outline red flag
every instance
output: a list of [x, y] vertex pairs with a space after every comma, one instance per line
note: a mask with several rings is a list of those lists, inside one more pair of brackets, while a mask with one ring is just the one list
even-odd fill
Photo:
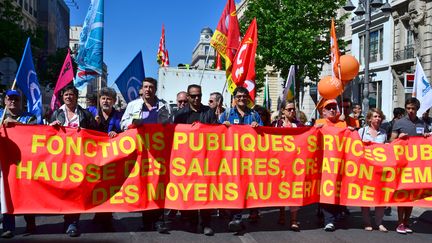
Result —
[[216, 64], [216, 68], [214, 69], [219, 70], [220, 70], [222, 69], [221, 56], [218, 52], [217, 55]]
[[70, 51], [69, 49], [63, 65], [56, 84], [51, 102], [51, 108], [53, 111], [59, 107], [61, 106], [60, 102], [57, 98], [58, 92], [62, 89], [69, 83], [73, 80], [74, 76], [72, 63], [70, 55]]
[[331, 24], [330, 36], [331, 52], [331, 62], [333, 73], [332, 71], [332, 76], [335, 77], [339, 77], [340, 56], [338, 44], [336, 34], [334, 20], [332, 17]]
[[249, 27], [242, 41], [238, 51], [234, 59], [231, 76], [232, 81], [235, 86], [242, 86], [248, 89], [251, 100], [253, 103], [255, 100], [255, 58], [258, 40], [257, 25], [255, 17]]
[[169, 62], [168, 51], [165, 46], [165, 32], [164, 25], [162, 25], [162, 32], [158, 49], [157, 56], [157, 60], [158, 62], [161, 67], [165, 67], [169, 66]]
[[[232, 63], [235, 55], [239, 46], [240, 40], [240, 35], [239, 24], [236, 11], [234, 0], [228, 0], [226, 5], [223, 11], [217, 27], [212, 37], [210, 43], [215, 49], [225, 60], [225, 65], [227, 79], [230, 76]], [[229, 78], [227, 82], [230, 82]], [[231, 93], [234, 90], [230, 90]]]

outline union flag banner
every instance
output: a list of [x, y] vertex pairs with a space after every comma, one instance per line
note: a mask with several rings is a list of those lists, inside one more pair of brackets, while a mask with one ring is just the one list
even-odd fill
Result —
[[238, 51], [234, 59], [234, 62], [232, 68], [232, 72], [228, 80], [228, 90], [232, 93], [237, 86], [241, 86], [245, 87], [249, 91], [249, 95], [253, 104], [255, 100], [255, 58], [258, 40], [258, 35], [256, 19], [254, 18], [251, 23], [242, 41]]
[[331, 24], [330, 36], [331, 54], [332, 76], [335, 77], [340, 77], [339, 71], [340, 61], [340, 55], [339, 50], [336, 33], [334, 21], [334, 20], [332, 17]]
[[160, 208], [184, 209], [241, 208], [305, 205], [318, 202], [357, 206], [413, 206], [432, 207], [432, 138], [414, 137], [404, 140], [399, 139], [389, 144], [362, 143], [357, 132], [333, 127], [278, 128], [268, 127], [253, 128], [245, 125], [235, 125], [228, 127], [221, 125], [187, 124], [176, 125], [148, 124], [138, 128], [128, 130], [111, 139], [104, 133], [83, 129], [61, 128], [39, 125], [18, 125], [0, 128], [0, 158], [4, 183], [4, 194], [3, 211], [16, 214], [35, 213], [126, 212]]
[[[222, 14], [216, 29], [211, 39], [210, 44], [215, 48], [216, 52], [220, 54], [225, 60], [225, 67], [228, 85], [229, 88], [231, 80], [229, 80], [233, 60], [239, 47], [240, 41], [240, 35], [239, 24], [237, 16], [236, 8], [234, 0], [228, 0]], [[231, 94], [234, 89], [230, 90]]]
[[53, 92], [53, 96], [51, 100], [50, 106], [52, 111], [53, 111], [61, 106], [60, 100], [59, 100], [57, 96], [58, 96], [61, 89], [62, 89], [72, 81], [73, 81], [74, 76], [73, 71], [73, 67], [70, 54], [69, 48], [65, 59], [55, 87]]
[[165, 32], [164, 25], [162, 25], [162, 32], [158, 48], [157, 57], [157, 61], [161, 67], [168, 67], [169, 65], [169, 59], [168, 50], [166, 49], [165, 42]]

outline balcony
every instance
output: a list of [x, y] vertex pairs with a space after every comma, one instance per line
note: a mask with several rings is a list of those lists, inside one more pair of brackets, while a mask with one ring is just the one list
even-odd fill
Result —
[[411, 59], [415, 57], [414, 50], [414, 45], [406, 45], [403, 50], [396, 50], [394, 53], [394, 62], [402, 61], [404, 60]]

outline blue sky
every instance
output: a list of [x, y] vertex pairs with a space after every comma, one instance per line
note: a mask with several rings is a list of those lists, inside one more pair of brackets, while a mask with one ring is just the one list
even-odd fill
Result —
[[[104, 61], [108, 67], [108, 85], [112, 84], [118, 76], [138, 52], [142, 50], [146, 76], [151, 76], [157, 78], [158, 65], [156, 61], [156, 54], [161, 34], [162, 22], [165, 26], [166, 46], [169, 52], [171, 66], [176, 66], [180, 63], [190, 63], [193, 49], [198, 42], [201, 29], [207, 26], [214, 30], [218, 22], [227, 0], [188, 0], [184, 1], [172, 0], [151, 1], [147, 0], [105, 0], [104, 49]], [[70, 25], [82, 25], [89, 6], [90, 0], [73, 0], [78, 4], [79, 9], [70, 6]]]

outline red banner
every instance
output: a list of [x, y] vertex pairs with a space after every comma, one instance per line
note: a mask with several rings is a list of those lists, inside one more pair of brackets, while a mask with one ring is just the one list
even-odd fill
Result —
[[431, 138], [413, 137], [407, 140], [398, 140], [390, 144], [363, 144], [356, 132], [334, 128], [277, 128], [261, 127], [254, 129], [249, 126], [232, 126], [228, 128], [223, 125], [158, 125], [154, 124], [127, 131], [112, 139], [105, 134], [93, 131], [45, 126], [19, 125], [9, 128], [2, 127], [0, 131], [0, 158], [3, 171], [6, 206], [10, 213], [26, 213], [101, 212], [105, 211], [122, 212], [159, 208], [188, 209], [213, 208], [237, 208], [302, 205], [320, 202], [359, 206], [396, 205], [432, 207], [432, 144]]

